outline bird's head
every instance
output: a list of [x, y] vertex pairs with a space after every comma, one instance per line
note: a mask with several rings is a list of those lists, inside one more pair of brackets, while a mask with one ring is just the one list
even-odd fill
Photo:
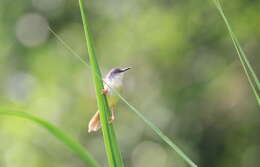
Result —
[[107, 78], [111, 79], [115, 78], [119, 78], [123, 77], [124, 73], [130, 69], [132, 68], [128, 67], [126, 68], [115, 68], [111, 69], [107, 76]]

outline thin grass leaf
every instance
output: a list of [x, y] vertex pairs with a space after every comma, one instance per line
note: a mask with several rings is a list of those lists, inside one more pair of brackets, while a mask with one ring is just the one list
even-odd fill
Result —
[[166, 143], [174, 150], [175, 150], [177, 154], [183, 158], [189, 165], [193, 167], [197, 167], [197, 166], [182, 150], [175, 144], [165, 135], [163, 133], [159, 128], [155, 126], [152, 122], [148, 120], [142, 115], [140, 111], [139, 111], [124, 98], [118, 91], [114, 90], [113, 90], [117, 95], [138, 117], [145, 122], [148, 126], [149, 127]]
[[[182, 150], [175, 144], [165, 135], [163, 134], [161, 130], [143, 116], [140, 111], [139, 111], [132, 105], [117, 91], [111, 87], [110, 87], [109, 83], [108, 85], [104, 79], [103, 81], [111, 90], [115, 92], [115, 93], [130, 109], [141, 119], [164, 141], [165, 142], [181, 157], [191, 166], [193, 167], [197, 167], [197, 166]], [[90, 68], [90, 65], [79, 56], [64, 40], [56, 33], [49, 27], [50, 32], [51, 32], [62, 45], [74, 56], [78, 59], [85, 65], [89, 68]], [[99, 76], [95, 73], [95, 74], [97, 77]]]
[[106, 96], [101, 93], [104, 87], [103, 86], [103, 82], [100, 71], [99, 66], [97, 61], [93, 44], [90, 34], [88, 26], [89, 26], [86, 15], [85, 13], [83, 0], [79, 0], [80, 13], [81, 13], [84, 31], [87, 44], [87, 46], [92, 75], [95, 87], [98, 106], [102, 128], [103, 138], [105, 145], [108, 161], [110, 167], [123, 167], [123, 162], [119, 148], [116, 138], [113, 126], [112, 124], [109, 124], [110, 109], [109, 109], [107, 100]]
[[[260, 96], [257, 91], [260, 91], [260, 84], [258, 79], [245, 54], [242, 48], [239, 43], [239, 42], [232, 29], [224, 13], [221, 5], [219, 1], [220, 0], [214, 0], [214, 3], [224, 21], [226, 26], [228, 30], [233, 43], [235, 48], [237, 52], [238, 57], [245, 72], [247, 78], [255, 96], [257, 101], [260, 107], [259, 95]], [[254, 85], [254, 82], [253, 84], [252, 77], [255, 83]]]
[[101, 167], [93, 157], [85, 150], [83, 146], [82, 146], [76, 142], [62, 131], [58, 128], [50, 123], [42, 119], [27, 113], [19, 111], [14, 111], [10, 110], [0, 109], [0, 115], [4, 116], [5, 115], [23, 118], [34, 122], [35, 123], [46, 129], [54, 136], [60, 141], [63, 143], [80, 157], [85, 163], [87, 165], [91, 167]]

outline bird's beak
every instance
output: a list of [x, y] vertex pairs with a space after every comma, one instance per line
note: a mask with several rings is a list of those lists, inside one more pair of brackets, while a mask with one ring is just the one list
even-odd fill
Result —
[[121, 71], [124, 72], [129, 70], [130, 69], [132, 68], [130, 67], [126, 67], [128, 68], [122, 68]]

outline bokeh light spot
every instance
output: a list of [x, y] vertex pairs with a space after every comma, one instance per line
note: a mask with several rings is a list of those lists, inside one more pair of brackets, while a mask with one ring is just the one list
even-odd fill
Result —
[[28, 47], [34, 47], [43, 44], [47, 39], [49, 34], [48, 27], [48, 22], [46, 18], [36, 13], [32, 13], [21, 16], [21, 18], [17, 21], [16, 30], [16, 36], [19, 42], [25, 46]]
[[8, 98], [16, 102], [22, 102], [22, 103], [26, 101], [31, 93], [32, 93], [34, 86], [35, 88], [36, 82], [36, 81], [34, 77], [30, 75], [25, 73], [20, 72], [12, 75], [8, 78], [6, 79], [5, 86], [6, 94]]

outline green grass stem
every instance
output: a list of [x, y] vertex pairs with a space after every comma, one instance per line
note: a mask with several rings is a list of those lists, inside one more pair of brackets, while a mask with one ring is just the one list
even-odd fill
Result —
[[123, 162], [115, 134], [114, 129], [112, 124], [109, 124], [110, 110], [108, 106], [108, 104], [106, 96], [101, 93], [103, 89], [103, 81], [101, 75], [101, 74], [95, 53], [94, 46], [92, 40], [90, 36], [89, 26], [88, 22], [84, 8], [84, 5], [83, 0], [79, 0], [79, 5], [82, 18], [83, 25], [85, 36], [86, 39], [88, 52], [90, 65], [93, 79], [95, 87], [97, 102], [100, 115], [100, 117], [102, 128], [103, 138], [107, 155], [108, 161], [110, 167], [123, 167]]

